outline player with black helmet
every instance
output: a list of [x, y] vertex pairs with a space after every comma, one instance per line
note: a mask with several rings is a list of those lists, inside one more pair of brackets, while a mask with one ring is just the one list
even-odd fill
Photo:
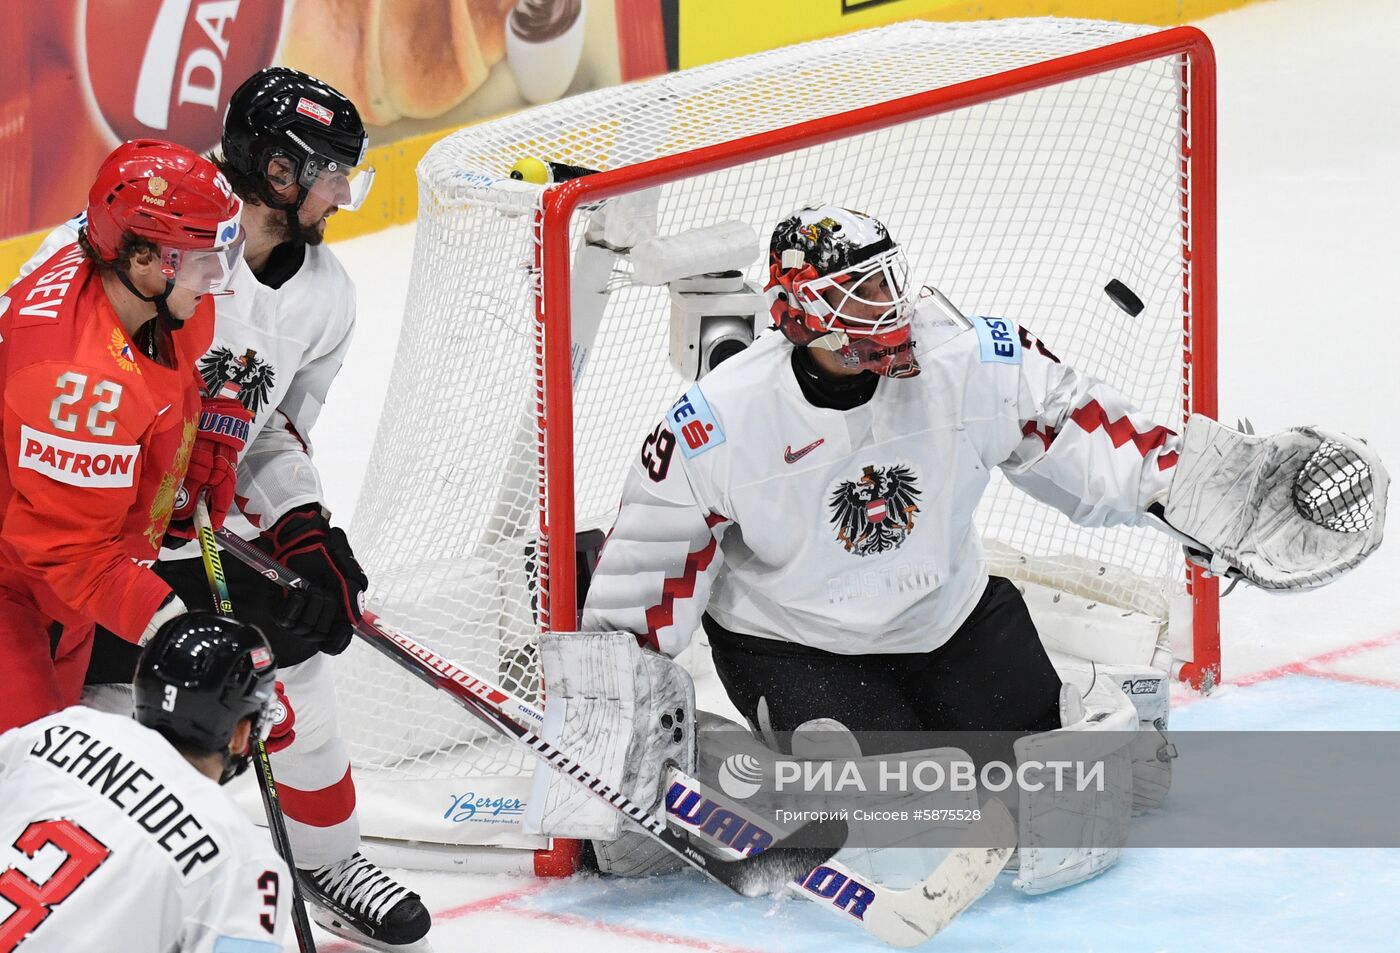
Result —
[[[331, 86], [303, 73], [284, 67], [268, 67], [244, 82], [231, 97], [225, 118], [220, 167], [247, 200], [284, 214], [287, 238], [315, 245], [323, 240], [326, 218], [333, 209], [355, 210], [364, 202], [373, 181], [375, 169], [363, 165], [368, 138], [355, 105]], [[260, 270], [251, 254], [254, 271]]]
[[[16, 908], [0, 924], [0, 949], [53, 953], [92, 948], [98, 936], [102, 947], [137, 953], [206, 953], [233, 948], [258, 953], [281, 951], [291, 892], [287, 869], [270, 844], [219, 788], [247, 766], [256, 741], [270, 726], [276, 662], [264, 636], [253, 626], [207, 612], [194, 612], [165, 621], [146, 646], [135, 674], [135, 717], [75, 705], [0, 736], [0, 862], [0, 895]], [[35, 865], [41, 851], [50, 861]]]
[[[256, 738], [265, 739], [272, 726], [271, 716], [275, 697], [275, 660], [263, 634], [254, 626], [208, 612], [190, 612], [167, 624], [140, 656], [132, 687], [135, 720], [161, 734], [194, 763], [209, 758], [205, 772], [224, 785], [249, 767]], [[248, 721], [247, 738], [243, 738], [242, 721]]]
[[[329, 216], [360, 207], [374, 178], [363, 162], [368, 139], [355, 104], [332, 87], [309, 75], [283, 67], [267, 67], [244, 81], [230, 97], [217, 164], [243, 202], [244, 253], [227, 295], [217, 299], [214, 341], [198, 364], [207, 394], [249, 414], [246, 448], [238, 456], [237, 505], [228, 525], [312, 582], [314, 589], [288, 594], [234, 560], [224, 565], [237, 616], [260, 626], [274, 646], [289, 707], [301, 716], [293, 733], [282, 723], [273, 734], [288, 745], [275, 757], [279, 791], [294, 855], [303, 872], [311, 915], [326, 928], [385, 950], [409, 950], [429, 929], [430, 917], [421, 900], [359, 854], [359, 822], [348, 751], [339, 733], [329, 657], [347, 649], [367, 581], [342, 530], [330, 524], [323, 487], [311, 453], [312, 430], [350, 345], [356, 310], [355, 285], [323, 238]], [[99, 630], [87, 678], [89, 702], [111, 709], [124, 706], [135, 663], [134, 652]], [[198, 547], [193, 542], [166, 550], [155, 569], [190, 606], [208, 599], [208, 591]], [[192, 494], [177, 499], [171, 535], [191, 536]], [[59, 230], [52, 241], [81, 225], [80, 218]]]

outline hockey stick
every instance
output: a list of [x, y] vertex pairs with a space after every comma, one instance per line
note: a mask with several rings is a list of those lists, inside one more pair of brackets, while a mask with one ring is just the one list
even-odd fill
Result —
[[[1007, 862], [1016, 839], [1014, 823], [1000, 801], [989, 798], [980, 820], [965, 834], [960, 844], [925, 880], [903, 891], [884, 887], [828, 858], [796, 871], [791, 889], [844, 919], [853, 920], [871, 935], [894, 946], [915, 946], [937, 934], [990, 886]], [[435, 655], [419, 649], [438, 675], [422, 678], [459, 699], [468, 693], [485, 705], [526, 724], [543, 725], [543, 714], [536, 708], [456, 665], [443, 668]], [[770, 836], [765, 823], [672, 765], [666, 769], [667, 811], [681, 823], [686, 821], [674, 808], [679, 799], [671, 794], [694, 791]], [[237, 557], [279, 585], [298, 589], [306, 583], [255, 547], [225, 529], [219, 532], [220, 541]], [[356, 631], [372, 641], [407, 647], [410, 653], [419, 647], [409, 638], [368, 613]], [[744, 856], [701, 830], [717, 848], [736, 858]], [[418, 674], [421, 662], [406, 667]]]
[[[317, 953], [299, 881], [299, 876], [278, 797], [276, 786], [265, 743], [261, 738], [253, 738], [256, 756], [254, 760], [259, 780], [259, 790], [275, 849], [290, 869], [292, 893], [291, 907], [293, 928], [300, 953]], [[196, 501], [194, 519], [205, 569], [213, 596], [216, 613], [232, 615], [233, 610], [220, 555], [205, 500], [201, 495]]]
[[[672, 854], [740, 895], [752, 897], [769, 893], [830, 858], [838, 848], [818, 845], [844, 842], [847, 830], [844, 820], [812, 821], [755, 856], [726, 860], [697, 849], [685, 836], [602, 781], [561, 750], [500, 710], [506, 695], [399, 632], [383, 628], [371, 612], [353, 626], [356, 635], [421, 680], [451, 695], [463, 708], [497, 732], [528, 748], [547, 764], [628, 817]], [[308, 583], [235, 534], [221, 529], [217, 538], [232, 554], [277, 583], [292, 589], [306, 588]]]

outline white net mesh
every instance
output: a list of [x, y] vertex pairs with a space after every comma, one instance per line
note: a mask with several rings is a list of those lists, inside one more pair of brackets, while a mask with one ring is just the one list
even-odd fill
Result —
[[[371, 580], [374, 607], [418, 640], [526, 697], [534, 694], [539, 499], [535, 245], [540, 190], [503, 180], [513, 163], [528, 156], [611, 170], [1065, 57], [1152, 32], [1147, 28], [1084, 21], [1012, 20], [986, 24], [912, 23], [825, 40], [588, 94], [454, 133], [434, 146], [420, 165], [420, 213], [409, 299], [393, 376], [351, 535]], [[1180, 425], [1191, 369], [1184, 363], [1184, 214], [1191, 179], [1183, 148], [1187, 76], [1182, 55], [1172, 54], [1014, 94], [1002, 87], [986, 102], [683, 179], [660, 188], [659, 234], [741, 219], [765, 236], [782, 216], [809, 202], [832, 202], [875, 214], [907, 251], [915, 277], [936, 285], [966, 312], [1009, 317], [1033, 330], [1061, 358], [1116, 385], [1161, 422]], [[667, 361], [667, 292], [619, 280], [574, 396], [576, 528], [610, 526], [630, 456], [684, 386]], [[978, 514], [998, 570], [1165, 619], [1167, 600], [1184, 586], [1179, 549], [1147, 531], [1083, 530], [997, 480]], [[342, 671], [345, 729], [361, 772], [415, 781], [522, 774], [528, 761], [477, 733], [459, 710], [357, 645]], [[1101, 293], [1113, 277], [1137, 291], [1147, 308], [1131, 318]], [[573, 248], [580, 243], [587, 210], [573, 216]]]

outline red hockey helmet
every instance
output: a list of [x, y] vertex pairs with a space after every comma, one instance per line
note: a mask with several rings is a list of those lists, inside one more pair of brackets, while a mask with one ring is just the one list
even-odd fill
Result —
[[88, 196], [86, 232], [88, 243], [105, 262], [115, 260], [124, 235], [129, 233], [157, 245], [166, 279], [203, 290], [219, 290], [226, 282], [241, 251], [240, 202], [215, 165], [187, 148], [159, 140], [132, 140], [117, 147], [102, 164]]
[[914, 299], [907, 260], [882, 223], [863, 213], [828, 205], [805, 208], [783, 219], [774, 230], [770, 244], [770, 276], [766, 290], [775, 325], [794, 345], [823, 348], [837, 353], [847, 366], [892, 377], [911, 377], [919, 372], [910, 330]]

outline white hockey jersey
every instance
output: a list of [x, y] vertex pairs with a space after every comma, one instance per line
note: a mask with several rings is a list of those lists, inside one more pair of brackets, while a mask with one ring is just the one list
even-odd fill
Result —
[[[233, 392], [254, 415], [249, 442], [240, 460], [237, 489], [238, 512], [230, 512], [228, 527], [248, 539], [295, 507], [325, 500], [320, 478], [314, 465], [309, 435], [350, 346], [356, 314], [355, 288], [348, 274], [327, 246], [305, 246], [305, 258], [297, 273], [276, 289], [263, 285], [243, 261], [239, 261], [227, 294], [216, 297], [216, 323], [213, 343], [198, 363], [207, 393]], [[77, 240], [78, 231], [85, 223], [85, 212], [54, 230], [21, 269], [22, 276], [47, 259], [52, 252]], [[192, 541], [176, 550], [163, 552], [163, 558], [198, 558], [198, 545]]]
[[1007, 320], [974, 317], [974, 332], [958, 329], [925, 303], [916, 310], [914, 333], [922, 373], [910, 379], [883, 379], [869, 402], [846, 411], [817, 407], [806, 401], [790, 363], [792, 346], [781, 334], [768, 333], [687, 391], [645, 441], [624, 485], [622, 505], [591, 582], [582, 622], [585, 630], [630, 630], [671, 656], [684, 648], [705, 610], [729, 630], [845, 654], [929, 652], [946, 642], [974, 608], [989, 578], [973, 514], [996, 466], [1012, 483], [1087, 527], [1143, 523], [1146, 507], [1166, 495], [1177, 456], [1178, 435], [1143, 418], [1118, 391], [1059, 362], [1039, 341]]
[[265, 833], [255, 828], [212, 780], [199, 773], [162, 736], [130, 718], [76, 706], [0, 735], [0, 949], [31, 953], [72, 953], [87, 950], [119, 950], [126, 953], [280, 953], [290, 906], [291, 884], [287, 869]]

